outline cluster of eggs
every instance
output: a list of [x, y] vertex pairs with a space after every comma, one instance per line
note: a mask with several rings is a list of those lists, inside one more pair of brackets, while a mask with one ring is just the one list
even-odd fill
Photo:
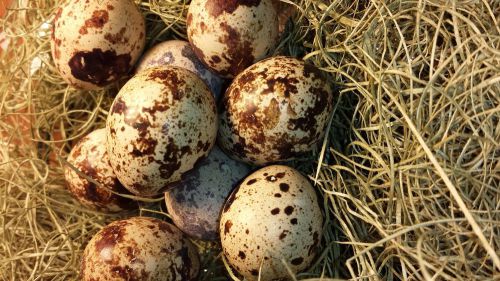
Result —
[[[278, 11], [275, 0], [192, 0], [187, 15], [188, 42], [177, 40], [163, 42], [150, 49], [140, 58], [145, 44], [146, 30], [143, 16], [132, 0], [71, 0], [57, 11], [53, 26], [52, 53], [55, 64], [63, 78], [74, 87], [88, 90], [101, 88], [123, 78], [135, 68], [135, 73], [120, 90], [110, 108], [105, 128], [91, 132], [74, 146], [68, 157], [65, 172], [68, 188], [84, 206], [100, 211], [115, 212], [136, 208], [134, 196], [151, 197], [164, 193], [167, 208], [174, 225], [154, 218], [136, 217], [113, 222], [97, 233], [88, 244], [83, 255], [81, 274], [83, 280], [193, 280], [197, 275], [201, 265], [196, 249], [188, 238], [220, 241], [224, 255], [232, 267], [248, 280], [268, 280], [286, 278], [290, 272], [301, 272], [312, 263], [321, 238], [322, 214], [316, 193], [310, 182], [294, 168], [274, 163], [289, 161], [309, 152], [322, 138], [333, 104], [333, 93], [323, 73], [315, 67], [295, 58], [280, 56], [268, 58], [278, 42]], [[226, 79], [233, 79], [225, 93], [223, 87]]]

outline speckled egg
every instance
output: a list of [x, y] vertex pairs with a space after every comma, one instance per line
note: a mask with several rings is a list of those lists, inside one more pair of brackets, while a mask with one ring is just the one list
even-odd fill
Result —
[[165, 193], [165, 198], [167, 209], [175, 225], [179, 227], [183, 232], [195, 238], [205, 240], [214, 240], [218, 239], [219, 217], [220, 212], [225, 201], [234, 187], [250, 172], [249, 166], [231, 159], [215, 145], [208, 157], [200, 162], [199, 166], [197, 167], [171, 189]]
[[145, 24], [143, 16], [136, 5], [132, 0], [81, 0], [69, 0], [57, 12], [53, 24], [51, 46], [52, 44], [52, 56], [62, 78], [73, 87], [84, 89], [96, 89], [101, 88], [124, 76], [130, 71], [142, 52], [145, 44]]
[[207, 156], [215, 141], [217, 129], [217, 116], [214, 98], [207, 86], [196, 74], [183, 68], [166, 66], [146, 70], [137, 74], [124, 85], [116, 97], [111, 107], [106, 124], [107, 140], [107, 149], [111, 164], [118, 178], [127, 189], [133, 193], [142, 196], [150, 196], [158, 194], [172, 183], [181, 179], [184, 173], [192, 169], [196, 163]]
[[222, 100], [222, 109], [220, 115], [219, 143], [222, 148], [233, 156], [243, 161], [257, 165], [263, 165], [276, 162], [291, 160], [313, 149], [314, 145], [323, 137], [333, 106], [333, 93], [323, 74], [317, 68], [298, 59], [286, 57], [274, 57], [262, 61], [250, 67], [236, 77], [226, 92]]
[[271, 54], [279, 39], [278, 24], [278, 14], [272, 0], [192, 0], [187, 15], [187, 28], [188, 38], [196, 55], [209, 67], [224, 77], [232, 78], [247, 67]]
[[257, 280], [261, 266], [261, 280], [274, 280], [289, 277], [287, 270], [281, 261], [284, 260], [293, 273], [302, 271], [309, 267], [315, 256], [322, 234], [323, 217], [315, 191], [309, 181], [296, 170], [287, 166], [273, 165], [261, 169], [248, 176], [230, 196], [224, 206], [220, 220], [220, 231], [223, 253], [231, 265], [235, 269], [248, 280]]
[[198, 255], [194, 246], [176, 227], [158, 219], [145, 217], [134, 217], [124, 220], [116, 221], [106, 226], [93, 237], [87, 245], [83, 254], [81, 266], [81, 277], [82, 281], [101, 280], [111, 281], [128, 280], [160, 281], [193, 280], [197, 275], [200, 267]]
[[139, 62], [136, 68], [136, 72], [139, 72], [145, 69], [165, 65], [171, 65], [181, 67], [191, 71], [198, 75], [209, 87], [217, 100], [218, 100], [222, 90], [223, 80], [218, 75], [211, 71], [197, 58], [188, 42], [180, 40], [170, 40], [157, 44], [145, 53]]
[[75, 171], [68, 164], [64, 168], [64, 173], [66, 182], [68, 188], [75, 198], [85, 206], [96, 210], [110, 212], [117, 212], [122, 210], [131, 209], [138, 206], [133, 200], [120, 196], [109, 191], [111, 190], [121, 194], [130, 194], [121, 184], [118, 180], [109, 163], [109, 158], [106, 149], [106, 135], [104, 129], [99, 129], [90, 133], [79, 141], [72, 149], [67, 159], [68, 163], [85, 175], [91, 178], [105, 187], [103, 188], [89, 181]]

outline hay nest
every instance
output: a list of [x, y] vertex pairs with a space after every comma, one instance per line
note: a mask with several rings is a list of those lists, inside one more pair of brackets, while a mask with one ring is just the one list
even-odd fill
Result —
[[[297, 13], [288, 24], [277, 52], [305, 58], [329, 72], [339, 92], [332, 122], [322, 149], [308, 161], [295, 164], [314, 180], [324, 199], [327, 220], [321, 254], [309, 272], [298, 274], [297, 279], [326, 277], [365, 280], [492, 280], [500, 269], [500, 34], [500, 2], [496, 1], [396, 0], [284, 1], [296, 7]], [[0, 53], [0, 142], [0, 280], [65, 280], [77, 278], [80, 255], [90, 237], [100, 228], [118, 217], [90, 211], [80, 207], [65, 189], [62, 171], [63, 161], [75, 140], [94, 129], [103, 126], [110, 104], [119, 84], [102, 91], [82, 92], [67, 87], [57, 73], [50, 55], [50, 20], [61, 0], [19, 1], [0, 23], [4, 36], [0, 40], [1, 46], [10, 45]], [[188, 2], [179, 0], [148, 0], [139, 3], [146, 16], [148, 25], [148, 46], [170, 38], [185, 38], [185, 16]], [[196, 242], [202, 252], [204, 268], [200, 280], [225, 280], [229, 278], [217, 245]], [[144, 202], [139, 212], [122, 216], [142, 214], [167, 217], [159, 203]]]

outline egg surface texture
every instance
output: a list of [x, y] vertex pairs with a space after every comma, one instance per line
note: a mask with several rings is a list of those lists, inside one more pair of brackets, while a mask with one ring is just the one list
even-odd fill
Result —
[[86, 89], [96, 89], [101, 88], [124, 76], [130, 71], [142, 52], [145, 44], [145, 24], [143, 16], [133, 1], [129, 0], [105, 0], [101, 1], [95, 0], [70, 0], [57, 11], [53, 24], [51, 45], [54, 62], [62, 77], [66, 82], [77, 88]]
[[255, 62], [271, 54], [279, 38], [277, 12], [272, 0], [248, 0], [244, 1], [236, 0], [193, 0], [190, 5], [187, 17], [187, 28], [188, 38], [197, 56], [209, 67], [221, 75], [229, 78], [233, 77]]
[[314, 259], [322, 234], [322, 214], [315, 191], [309, 181], [296, 170], [287, 166], [273, 165], [261, 169], [249, 175], [229, 197], [222, 211], [220, 223], [220, 231], [223, 253], [231, 265], [248, 280], [258, 280], [259, 270], [262, 264], [261, 280], [271, 280], [290, 277], [281, 260], [285, 260], [293, 273], [299, 272], [306, 269]]
[[76, 199], [86, 207], [96, 210], [110, 212], [116, 212], [137, 207], [137, 203], [130, 199], [114, 194], [108, 190], [106, 188], [121, 194], [129, 194], [129, 192], [121, 185], [109, 163], [109, 158], [106, 149], [106, 136], [104, 128], [93, 131], [85, 136], [74, 146], [67, 159], [68, 163], [73, 166], [82, 173], [104, 186], [105, 188], [98, 186], [77, 173], [68, 164], [64, 168], [64, 173], [67, 186], [70, 191]]
[[137, 74], [123, 86], [112, 104], [106, 124], [107, 140], [107, 150], [109, 154], [111, 164], [118, 178], [127, 189], [133, 193], [142, 196], [150, 196], [158, 194], [171, 183], [180, 180], [182, 175], [193, 168], [196, 162], [207, 156], [215, 141], [217, 129], [217, 118], [214, 98], [205, 83], [192, 72], [182, 68], [169, 66], [149, 69]]
[[81, 266], [81, 277], [83, 281], [100, 280], [112, 281], [125, 280], [161, 281], [188, 280], [194, 280], [199, 271], [199, 258], [195, 248], [190, 241], [185, 238], [181, 231], [174, 226], [158, 219], [143, 217], [134, 217], [124, 220], [115, 221], [106, 226], [93, 237], [84, 250]]
[[236, 185], [250, 172], [250, 168], [245, 164], [232, 159], [227, 156], [215, 145], [208, 157], [200, 162], [198, 166], [171, 189], [165, 193], [165, 199], [167, 208], [175, 225], [180, 228], [183, 232], [194, 238], [205, 240], [214, 240], [218, 239], [219, 215], [225, 200]]
[[218, 75], [209, 70], [196, 56], [188, 42], [180, 40], [170, 40], [158, 44], [151, 48], [144, 54], [137, 66], [136, 73], [144, 70], [150, 68], [165, 65], [171, 65], [181, 67], [191, 71], [198, 75], [209, 87], [217, 100], [221, 94], [223, 81]]
[[322, 139], [333, 107], [333, 93], [322, 73], [315, 67], [297, 59], [286, 57], [273, 57], [260, 62], [250, 67], [236, 77], [226, 92], [222, 100], [222, 109], [220, 115], [219, 143], [221, 147], [233, 156], [243, 161], [257, 165], [263, 165], [275, 162], [290, 160], [310, 151], [318, 141]]

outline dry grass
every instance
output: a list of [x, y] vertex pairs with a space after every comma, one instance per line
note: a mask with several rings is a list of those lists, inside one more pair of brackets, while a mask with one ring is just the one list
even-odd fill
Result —
[[[335, 0], [331, 1], [297, 0], [295, 4], [299, 11], [287, 26], [287, 31], [277, 52], [303, 57], [328, 71], [340, 93], [324, 150], [307, 161], [293, 163], [316, 181], [324, 200], [327, 220], [320, 258], [309, 272], [298, 274], [297, 279], [328, 277], [367, 280], [498, 280], [500, 268], [500, 22], [500, 1], [392, 0]], [[64, 158], [75, 140], [97, 127], [102, 127], [118, 84], [101, 91], [83, 92], [68, 88], [57, 74], [50, 56], [49, 30], [43, 23], [49, 21], [60, 0], [19, 0], [18, 8], [9, 11], [7, 19], [0, 22], [1, 29], [8, 35], [11, 48], [0, 53], [0, 267], [0, 280], [68, 280], [77, 278], [80, 254], [89, 238], [100, 228], [118, 217], [88, 211], [80, 207], [65, 190], [60, 157]], [[185, 37], [185, 16], [187, 4], [179, 0], [150, 0], [139, 3], [148, 20], [148, 46], [165, 39]], [[228, 280], [217, 245], [196, 242], [202, 251], [204, 270], [200, 280]], [[139, 213], [167, 218], [159, 204], [144, 203]]]

